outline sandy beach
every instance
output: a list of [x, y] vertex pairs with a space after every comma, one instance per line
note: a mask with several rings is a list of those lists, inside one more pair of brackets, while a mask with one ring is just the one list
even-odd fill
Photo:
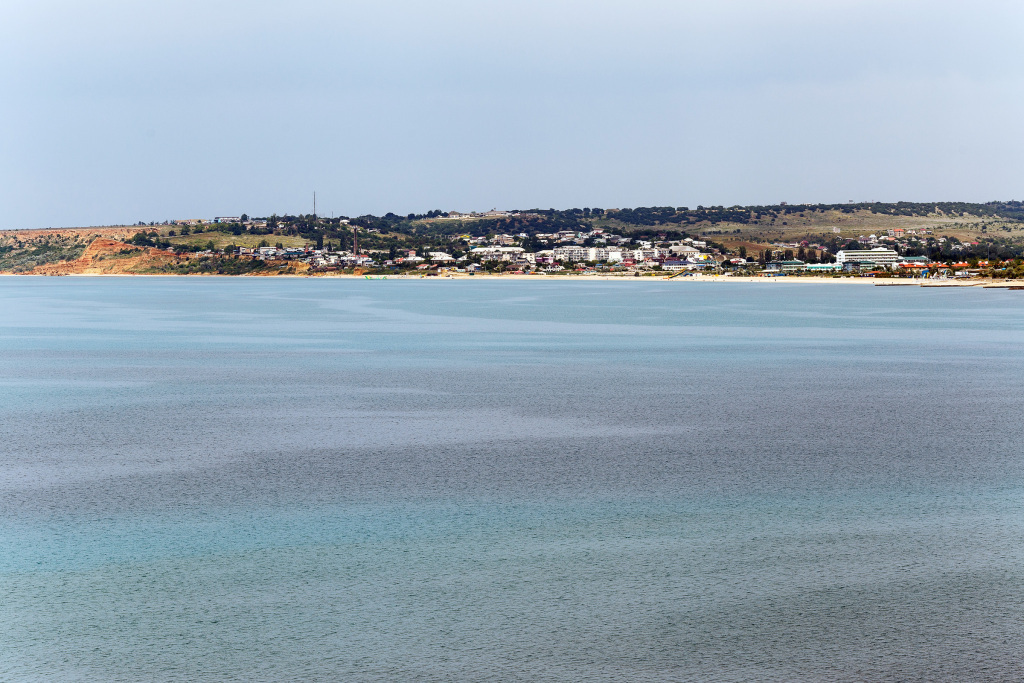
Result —
[[0, 273], [0, 277], [41, 277], [102, 278], [159, 278], [163, 277], [216, 278], [308, 279], [312, 278], [333, 279], [425, 281], [475, 281], [588, 282], [603, 282], [648, 283], [656, 281], [679, 283], [735, 283], [779, 285], [784, 284], [852, 285], [894, 287], [958, 288], [979, 287], [986, 289], [1024, 288], [1024, 280], [1003, 280], [981, 279], [959, 280], [916, 280], [891, 278], [802, 276], [792, 277], [769, 277], [720, 275], [664, 276], [600, 275], [464, 274], [447, 274], [434, 276], [418, 275], [362, 275], [330, 273], [309, 275], [295, 274], [268, 275], [178, 274], [88, 273], [71, 273], [56, 275], [25, 273]]

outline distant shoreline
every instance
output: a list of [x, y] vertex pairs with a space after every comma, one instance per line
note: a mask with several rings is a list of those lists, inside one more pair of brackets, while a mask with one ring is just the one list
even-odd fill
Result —
[[51, 278], [57, 277], [76, 278], [205, 278], [286, 279], [427, 281], [485, 281], [578, 282], [583, 281], [648, 283], [653, 282], [697, 282], [764, 284], [852, 284], [900, 287], [955, 288], [979, 287], [989, 289], [1024, 288], [1024, 281], [983, 279], [957, 280], [915, 280], [899, 278], [786, 276], [754, 277], [750, 276], [696, 275], [682, 277], [658, 276], [598, 275], [544, 275], [508, 274], [432, 276], [374, 275], [369, 276], [348, 274], [314, 275], [285, 274], [277, 275], [178, 274], [80, 273], [53, 275], [26, 273], [0, 273], [0, 277]]

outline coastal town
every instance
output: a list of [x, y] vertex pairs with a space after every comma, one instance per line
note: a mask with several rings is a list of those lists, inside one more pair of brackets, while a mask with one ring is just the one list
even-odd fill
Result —
[[[284, 262], [293, 261], [308, 265], [312, 274], [361, 270], [367, 272], [412, 272], [428, 274], [467, 273], [552, 274], [597, 273], [657, 274], [662, 273], [737, 273], [766, 276], [794, 276], [806, 274], [886, 274], [910, 276], [971, 276], [1004, 266], [998, 256], [981, 259], [970, 256], [973, 245], [947, 236], [935, 236], [933, 229], [891, 228], [879, 234], [858, 235], [833, 253], [828, 245], [807, 240], [773, 242], [755, 253], [745, 248], [731, 249], [710, 239], [670, 238], [668, 232], [641, 236], [619, 234], [597, 227], [586, 230], [564, 230], [548, 233], [491, 233], [477, 236], [467, 233], [446, 236], [435, 244], [415, 249], [358, 249], [359, 228], [344, 218], [338, 222], [352, 230], [353, 248], [346, 250], [313, 246], [291, 247], [265, 245], [253, 247], [228, 245], [228, 254], [240, 258]], [[439, 221], [512, 217], [516, 212], [493, 210], [488, 212], [464, 214], [452, 212], [432, 218]], [[215, 218], [213, 224], [233, 223], [249, 230], [265, 228], [266, 220], [243, 221], [239, 218]], [[930, 247], [948, 255], [939, 261], [922, 254]], [[1005, 266], [1012, 267], [1013, 258]]]
[[1024, 214], [1016, 202], [993, 208], [985, 204], [925, 207], [896, 205], [658, 208], [456, 212], [431, 211], [421, 214], [326, 218], [315, 214], [256, 217], [245, 215], [171, 220], [105, 228], [0, 233], [0, 271], [56, 275], [82, 273], [269, 275], [343, 275], [416, 277], [490, 275], [579, 275], [684, 277], [694, 275], [761, 277], [1014, 278], [1024, 277]]
[[[226, 255], [265, 261], [294, 261], [306, 264], [315, 272], [361, 269], [372, 270], [404, 270], [470, 273], [486, 271], [524, 274], [533, 272], [556, 273], [569, 271], [602, 272], [755, 271], [766, 275], [876, 271], [922, 271], [940, 265], [957, 270], [988, 267], [989, 261], [936, 263], [924, 256], [901, 255], [907, 248], [907, 241], [873, 235], [860, 238], [862, 249], [841, 249], [834, 255], [821, 245], [807, 242], [774, 244], [756, 257], [723, 253], [723, 248], [690, 238], [670, 241], [637, 240], [596, 229], [588, 232], [561, 231], [553, 234], [500, 234], [478, 238], [462, 235], [433, 249], [413, 249], [384, 256], [374, 253], [307, 247], [260, 246], [227, 248]], [[532, 250], [523, 245], [532, 239], [547, 248]], [[199, 253], [212, 255], [213, 249]]]

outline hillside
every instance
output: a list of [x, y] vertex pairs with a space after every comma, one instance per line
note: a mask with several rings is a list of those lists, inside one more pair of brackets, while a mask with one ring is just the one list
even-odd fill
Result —
[[39, 265], [29, 272], [42, 275], [101, 274], [109, 275], [118, 274], [138, 274], [158, 271], [180, 259], [173, 253], [153, 248], [138, 247], [127, 243], [105, 238], [97, 238], [85, 249], [79, 258], [62, 262]]
[[[742, 206], [551, 209], [494, 212], [489, 215], [434, 211], [420, 214], [324, 218], [312, 215], [274, 216], [262, 220], [243, 217], [232, 222], [183, 225], [170, 224], [0, 232], [0, 272], [53, 274], [92, 273], [269, 274], [302, 270], [300, 266], [234, 257], [238, 247], [322, 248], [330, 252], [353, 251], [357, 237], [359, 253], [392, 260], [415, 249], [421, 256], [431, 251], [451, 251], [457, 258], [475, 244], [496, 242], [515, 243], [531, 251], [549, 248], [559, 240], [553, 233], [588, 233], [596, 229], [631, 240], [664, 243], [689, 237], [699, 238], [724, 254], [756, 255], [771, 249], [795, 248], [804, 243], [820, 252], [835, 253], [861, 236], [883, 235], [902, 230], [913, 236], [903, 253], [948, 258], [1020, 258], [1024, 252], [1024, 203], [1013, 201], [978, 204], [948, 202], [926, 203]], [[964, 243], [956, 253], [937, 244]]]

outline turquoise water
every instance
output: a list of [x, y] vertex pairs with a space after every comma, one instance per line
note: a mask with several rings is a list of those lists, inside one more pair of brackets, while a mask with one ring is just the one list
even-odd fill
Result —
[[1024, 425], [1024, 298], [1017, 292], [822, 285], [643, 282], [424, 282], [234, 279], [8, 278], [0, 284], [0, 680], [905, 680], [1021, 678], [1024, 593]]

